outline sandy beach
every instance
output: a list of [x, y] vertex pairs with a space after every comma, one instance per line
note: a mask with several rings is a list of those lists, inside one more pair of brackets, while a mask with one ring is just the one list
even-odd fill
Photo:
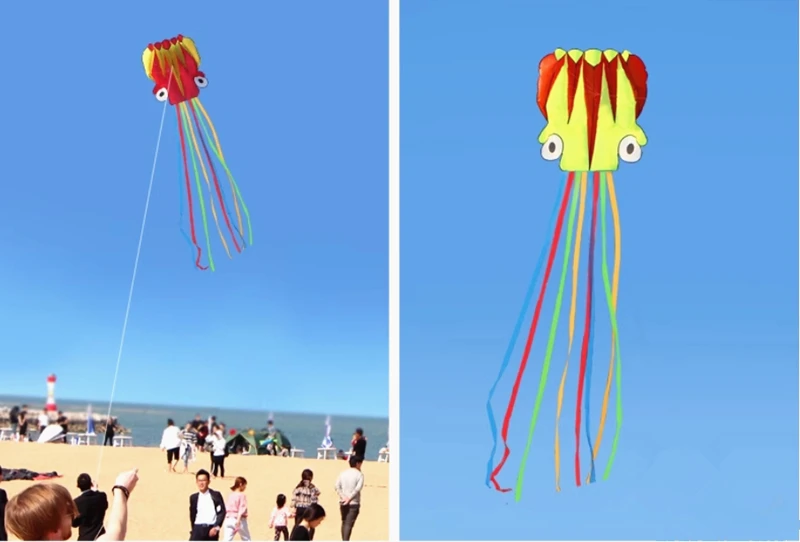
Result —
[[[117, 473], [138, 466], [140, 480], [130, 500], [127, 540], [188, 540], [189, 533], [188, 504], [189, 495], [196, 491], [193, 475], [167, 473], [165, 453], [155, 448], [105, 448], [99, 482], [101, 490], [110, 491]], [[337, 498], [333, 487], [337, 476], [348, 465], [343, 461], [232, 455], [226, 459], [226, 479], [212, 480], [212, 487], [227, 496], [235, 476], [243, 476], [248, 480], [249, 526], [254, 540], [273, 540], [273, 532], [268, 529], [269, 516], [278, 493], [284, 493], [289, 499], [304, 467], [314, 471], [314, 483], [321, 489], [320, 503], [327, 512], [326, 520], [317, 531], [314, 540], [340, 540], [340, 518]], [[24, 468], [40, 472], [56, 471], [64, 477], [53, 481], [67, 487], [73, 495], [77, 495], [76, 477], [83, 472], [96, 476], [100, 447], [28, 443], [0, 442], [0, 462], [3, 468]], [[367, 462], [362, 466], [366, 481], [362, 496], [361, 512], [352, 535], [352, 540], [388, 540], [389, 466], [385, 463]], [[33, 483], [14, 481], [0, 484], [10, 497]], [[203, 453], [190, 467], [190, 472], [200, 468], [209, 469], [208, 454]]]

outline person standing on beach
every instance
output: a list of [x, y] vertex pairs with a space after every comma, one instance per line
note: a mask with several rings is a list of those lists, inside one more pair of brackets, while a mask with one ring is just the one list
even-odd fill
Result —
[[286, 496], [283, 494], [279, 494], [276, 499], [276, 505], [271, 513], [270, 519], [269, 528], [274, 529], [274, 541], [279, 541], [282, 534], [285, 541], [288, 540], [289, 536], [288, 525], [288, 521], [292, 511], [286, 506]]
[[243, 477], [237, 477], [226, 501], [226, 517], [223, 527], [223, 540], [227, 542], [234, 540], [234, 536], [238, 532], [241, 540], [248, 542], [251, 538], [247, 519], [248, 517], [248, 506], [245, 491], [247, 487], [247, 480]]
[[9, 422], [11, 434], [13, 439], [17, 439], [18, 430], [19, 426], [19, 414], [20, 410], [19, 406], [14, 405], [9, 412]]
[[83, 473], [78, 476], [77, 486], [82, 492], [74, 500], [78, 515], [72, 521], [72, 528], [78, 528], [78, 540], [85, 541], [91, 541], [105, 533], [103, 523], [108, 506], [108, 500], [105, 493], [96, 490], [89, 474]]
[[108, 417], [106, 421], [105, 433], [104, 438], [104, 446], [113, 446], [114, 439], [116, 426], [116, 419], [112, 417]]
[[225, 477], [225, 466], [224, 464], [226, 456], [227, 443], [222, 430], [219, 426], [213, 436], [208, 439], [211, 444], [212, 468], [212, 473], [214, 477]]
[[27, 434], [28, 426], [27, 412], [24, 411], [20, 413], [19, 420], [19, 425], [18, 442], [27, 442], [28, 438]]
[[46, 410], [43, 409], [41, 413], [38, 416], [38, 426], [39, 434], [41, 434], [44, 430], [50, 423], [49, 416]]
[[69, 422], [68, 418], [64, 415], [63, 411], [58, 411], [58, 416], [56, 422], [62, 429], [62, 435], [63, 435], [61, 439], [63, 443], [67, 444], [67, 435], [69, 431]]
[[[5, 511], [8, 500], [7, 494], [4, 489], [0, 489], [0, 541], [7, 541], [8, 538], [5, 526]], [[2, 467], [0, 467], [0, 482], [4, 481], [3, 480], [3, 474]]]
[[171, 418], [167, 420], [167, 426], [163, 431], [160, 446], [161, 451], [166, 451], [168, 467], [168, 472], [176, 472], [175, 467], [180, 459], [181, 433], [179, 429], [175, 426], [174, 422]]
[[342, 541], [349, 541], [357, 518], [360, 512], [360, 495], [364, 485], [364, 476], [361, 470], [363, 460], [359, 455], [354, 455], [349, 458], [349, 468], [340, 474], [335, 484], [335, 490], [339, 497], [341, 517], [342, 522], [341, 529]]
[[356, 429], [351, 442], [352, 454], [354, 456], [359, 457], [363, 460], [366, 454], [367, 439], [364, 435], [363, 429], [359, 427]]
[[195, 431], [197, 431], [202, 426], [203, 422], [201, 415], [197, 413], [192, 421], [188, 422]]
[[[8, 501], [5, 513], [6, 526], [9, 532], [24, 541], [51, 540], [68, 541], [72, 535], [72, 521], [79, 513], [68, 490], [59, 484], [47, 483], [38, 483], [28, 487]], [[112, 504], [109, 520], [105, 534], [98, 537], [97, 541], [124, 541], [127, 530], [128, 500], [138, 481], [138, 468], [119, 474], [112, 489]]]
[[[303, 520], [304, 515], [309, 507], [317, 504], [321, 492], [313, 483], [313, 472], [309, 469], [302, 470], [301, 480], [296, 487], [293, 492], [291, 505], [294, 511], [295, 527]], [[313, 540], [314, 532], [314, 527], [310, 527], [310, 540]]]
[[206, 470], [200, 469], [196, 475], [196, 484], [199, 492], [190, 495], [190, 522], [191, 526], [190, 541], [214, 541], [219, 540], [219, 534], [226, 516], [226, 509], [224, 500], [221, 494], [209, 487], [210, 475]]
[[191, 422], [186, 424], [185, 428], [181, 433], [181, 456], [184, 466], [183, 474], [187, 472], [189, 463], [195, 459], [195, 450], [197, 442], [197, 435], [193, 427]]

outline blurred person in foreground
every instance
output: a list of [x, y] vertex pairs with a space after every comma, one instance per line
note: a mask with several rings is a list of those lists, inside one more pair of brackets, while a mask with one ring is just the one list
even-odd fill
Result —
[[74, 499], [78, 515], [72, 522], [72, 528], [78, 528], [78, 541], [91, 541], [106, 533], [103, 524], [108, 505], [107, 495], [103, 492], [99, 491], [93, 483], [89, 474], [83, 473], [78, 476], [77, 486], [81, 493]]
[[[61, 485], [48, 483], [38, 483], [27, 488], [12, 498], [7, 505], [5, 515], [6, 527], [9, 532], [21, 540], [26, 541], [68, 540], [72, 534], [72, 522], [78, 515], [78, 510], [68, 490]], [[119, 474], [112, 489], [112, 502], [110, 516], [106, 533], [96, 540], [113, 541], [124, 541], [127, 529], [128, 500], [138, 481], [138, 468]]]

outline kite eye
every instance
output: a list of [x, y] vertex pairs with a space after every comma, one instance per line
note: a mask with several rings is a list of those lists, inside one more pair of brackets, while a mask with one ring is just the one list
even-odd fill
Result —
[[542, 146], [541, 151], [541, 155], [544, 160], [551, 161], [559, 159], [563, 152], [563, 140], [556, 134], [550, 135]]
[[196, 76], [195, 78], [194, 76], [194, 81], [198, 88], [204, 88], [208, 86], [208, 81], [206, 77], [202, 76]]
[[628, 163], [634, 163], [640, 161], [642, 154], [642, 149], [634, 136], [630, 135], [623, 138], [620, 142], [618, 148], [618, 153], [621, 160]]
[[163, 88], [161, 88], [155, 93], [155, 97], [157, 101], [161, 102], [165, 102], [168, 98], [168, 94], [167, 89]]

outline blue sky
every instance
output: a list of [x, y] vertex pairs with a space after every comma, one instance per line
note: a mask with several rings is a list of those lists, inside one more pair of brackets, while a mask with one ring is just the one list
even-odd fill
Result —
[[[552, 2], [476, 0], [402, 1], [401, 400], [402, 407], [401, 536], [405, 539], [796, 539], [798, 530], [798, 333], [797, 3], [788, 1]], [[615, 467], [608, 481], [576, 489], [572, 474], [571, 386], [562, 420], [562, 493], [555, 494], [553, 476], [554, 397], [565, 353], [564, 341], [558, 344], [529, 463], [522, 502], [484, 487], [484, 478], [491, 440], [485, 405], [543, 243], [561, 175], [556, 164], [542, 161], [537, 137], [544, 124], [535, 100], [538, 61], [556, 48], [625, 48], [641, 56], [649, 68], [649, 97], [640, 122], [650, 139], [640, 163], [622, 166], [615, 177], [622, 222], [622, 266], [619, 307], [625, 415]], [[513, 485], [533, 403], [542, 359], [541, 344], [531, 356], [510, 435], [511, 458], [500, 481]], [[608, 333], [599, 331], [592, 396], [599, 407], [607, 362]], [[513, 365], [493, 401], [501, 417], [515, 370]], [[547, 298], [539, 338], [548, 328], [553, 302]]]
[[209, 83], [202, 95], [252, 216], [255, 245], [230, 261], [216, 248], [217, 273], [197, 272], [179, 229], [177, 134], [174, 111], [168, 112], [117, 391], [119, 401], [188, 404], [383, 415], [388, 412], [387, 301], [387, 103], [387, 3], [362, 0], [334, 6], [317, 2], [272, 2], [212, 9], [175, 2], [143, 7], [90, 2], [69, 6], [38, 2], [5, 4], [0, 15], [0, 46], [17, 52], [4, 59], [7, 89], [16, 88], [2, 106], [4, 195], [0, 201], [0, 250], [5, 258], [0, 270], [0, 320], [3, 393], [44, 395], [46, 374], [57, 372], [61, 397], [108, 399], [162, 106], [154, 98], [141, 64], [141, 52], [148, 43], [181, 33], [195, 39]]

